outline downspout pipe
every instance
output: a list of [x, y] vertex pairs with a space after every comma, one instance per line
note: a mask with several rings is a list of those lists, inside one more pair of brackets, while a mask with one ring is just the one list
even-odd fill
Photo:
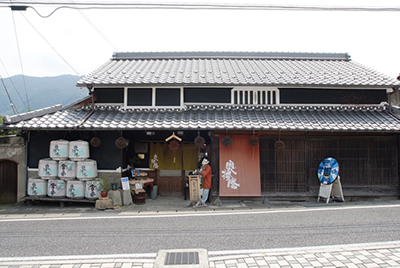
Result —
[[[392, 94], [398, 93], [399, 89], [400, 86], [398, 84], [396, 87], [395, 85], [392, 89], [394, 90], [392, 92], [388, 94], [389, 96], [388, 95], [389, 99], [388, 98], [389, 105], [389, 111], [391, 114], [392, 110]], [[397, 79], [400, 81], [400, 75]]]
[[30, 131], [28, 130], [27, 134], [25, 150], [25, 173], [26, 171], [25, 178], [26, 182], [25, 187], [25, 196], [28, 196], [28, 190], [27, 190], [29, 178], [28, 169], [28, 155], [29, 147], [30, 135]]
[[[388, 95], [389, 109], [389, 113], [397, 116], [398, 118], [398, 113], [396, 112], [393, 113], [392, 102], [392, 94], [396, 94], [395, 93], [399, 94], [399, 90], [400, 86], [398, 85], [393, 87], [393, 92], [389, 93]], [[398, 80], [400, 77], [399, 75]], [[399, 104], [400, 106], [400, 103], [398, 103]]]
[[[398, 158], [397, 162], [398, 172], [398, 193], [397, 195], [400, 200], [400, 139], [398, 135], [397, 136], [397, 154]], [[393, 114], [392, 112], [391, 96], [391, 94], [398, 92], [400, 87], [399, 85], [393, 87], [393, 91], [389, 96], [390, 113]], [[396, 79], [400, 81], [400, 73], [399, 75]]]

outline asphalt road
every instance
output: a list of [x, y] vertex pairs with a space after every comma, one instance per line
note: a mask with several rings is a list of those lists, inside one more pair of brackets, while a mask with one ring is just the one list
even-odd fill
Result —
[[298, 247], [393, 241], [400, 240], [400, 207], [357, 208], [334, 210], [322, 210], [310, 209], [286, 211], [244, 213], [212, 214], [202, 215], [181, 215], [130, 217], [117, 216], [95, 217], [82, 217], [58, 219], [16, 219], [0, 220], [0, 257], [17, 257], [114, 254], [155, 253], [162, 249], [204, 248], [210, 251]]

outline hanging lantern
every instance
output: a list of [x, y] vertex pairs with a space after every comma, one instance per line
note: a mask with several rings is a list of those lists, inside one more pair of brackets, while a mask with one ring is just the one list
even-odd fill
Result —
[[253, 136], [249, 138], [248, 142], [251, 147], [255, 147], [259, 145], [259, 141], [258, 137], [254, 136]]
[[285, 148], [285, 143], [283, 141], [279, 140], [275, 142], [275, 146], [276, 150], [284, 150]]
[[199, 136], [198, 136], [194, 139], [194, 144], [198, 147], [202, 147], [200, 148], [204, 147], [205, 141], [203, 137]]
[[179, 146], [179, 142], [175, 140], [172, 140], [169, 144], [169, 148], [174, 151], [178, 150]]
[[233, 142], [231, 137], [227, 136], [226, 136], [222, 139], [222, 143], [223, 145], [228, 147], [232, 145]]
[[101, 143], [101, 141], [98, 137], [94, 137], [90, 140], [90, 144], [94, 147], [99, 147]]
[[116, 147], [120, 149], [125, 149], [123, 148], [127, 147], [128, 143], [126, 139], [122, 137], [119, 137], [115, 142]]

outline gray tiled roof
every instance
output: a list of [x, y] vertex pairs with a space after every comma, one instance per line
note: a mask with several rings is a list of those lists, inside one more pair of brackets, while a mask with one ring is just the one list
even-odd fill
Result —
[[96, 107], [94, 112], [87, 120], [82, 122], [90, 112], [90, 107], [85, 107], [81, 109], [60, 111], [14, 124], [7, 125], [7, 128], [38, 129], [71, 129], [76, 128], [92, 130], [108, 130], [112, 129], [131, 130], [146, 130], [179, 129], [186, 130], [209, 129], [214, 130], [223, 129], [232, 130], [237, 129], [246, 130], [279, 130], [302, 131], [322, 131], [339, 132], [343, 131], [376, 132], [400, 132], [400, 120], [388, 111], [387, 106], [261, 106], [257, 107], [208, 105], [206, 106], [191, 106], [181, 109], [142, 109], [124, 110], [117, 106], [102, 106]]
[[53, 106], [43, 108], [28, 112], [10, 116], [7, 115], [3, 117], [3, 122], [8, 124], [18, 122], [22, 120], [25, 120], [51, 113], [58, 111], [62, 109], [62, 104], [58, 104]]
[[311, 86], [339, 86], [386, 88], [400, 84], [395, 78], [391, 78], [350, 60], [350, 55], [343, 53], [285, 53], [263, 52], [157, 52], [129, 53], [115, 53], [110, 60], [77, 82], [79, 86], [84, 87], [88, 85], [99, 86], [149, 86], [153, 85], [198, 86], [240, 86], [296, 86], [300, 85]]

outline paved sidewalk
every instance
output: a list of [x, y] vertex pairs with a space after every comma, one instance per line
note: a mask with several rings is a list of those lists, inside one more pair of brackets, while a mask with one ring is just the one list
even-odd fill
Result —
[[[319, 267], [400, 267], [400, 241], [347, 245], [339, 245], [320, 247], [273, 249], [263, 249], [236, 251], [206, 252], [208, 267], [215, 268], [275, 267], [294, 268]], [[400, 206], [400, 200], [394, 199], [380, 199], [358, 202], [335, 203], [297, 202], [279, 201], [266, 203], [261, 200], [225, 200], [221, 206], [209, 206], [195, 209], [185, 206], [188, 202], [180, 198], [161, 198], [153, 200], [149, 199], [144, 205], [135, 205], [104, 211], [95, 210], [93, 206], [68, 204], [64, 207], [60, 207], [54, 204], [40, 204], [31, 206], [17, 205], [0, 205], [0, 221], [15, 218], [46, 217], [72, 217], [116, 215], [142, 215], [184, 213], [228, 213], [240, 211], [265, 211], [301, 209], [303, 210], [325, 208], [339, 209], [357, 206]], [[143, 254], [98, 256], [65, 256], [17, 258], [0, 258], [0, 268], [125, 268], [142, 267], [146, 268], [157, 267], [173, 268], [178, 267], [202, 267], [198, 265], [171, 265], [159, 266], [156, 261], [157, 253]]]
[[[241, 268], [273, 267], [292, 268], [333, 267], [400, 267], [400, 241], [393, 241], [393, 242], [330, 246], [324, 247], [291, 248], [279, 249], [270, 249], [249, 251], [221, 252], [208, 252], [208, 264], [210, 268], [232, 268], [236, 267]], [[142, 256], [135, 255], [129, 256], [110, 256], [87, 259], [78, 257], [73, 259], [63, 258], [36, 258], [17, 260], [4, 260], [4, 258], [0, 258], [0, 268], [131, 268], [138, 267], [149, 268], [156, 267], [155, 263], [156, 255], [147, 254]], [[166, 265], [162, 267], [201, 267], [198, 265]]]
[[155, 199], [146, 198], [144, 205], [138, 205], [132, 204], [128, 206], [116, 207], [113, 209], [108, 209], [104, 211], [95, 209], [94, 204], [81, 203], [65, 202], [65, 206], [61, 207], [58, 202], [52, 201], [43, 201], [36, 202], [32, 205], [16, 204], [4, 205], [0, 205], [0, 218], [13, 217], [17, 217], [25, 215], [57, 215], [82, 214], [89, 213], [90, 215], [117, 214], [121, 215], [126, 214], [132, 215], [137, 214], [152, 214], [189, 213], [197, 212], [204, 213], [213, 212], [246, 211], [265, 210], [269, 211], [289, 209], [309, 209], [333, 207], [334, 208], [338, 207], [342, 208], [358, 206], [400, 205], [400, 200], [391, 198], [389, 199], [371, 199], [363, 201], [328, 203], [312, 201], [305, 202], [283, 201], [269, 201], [262, 198], [242, 199], [231, 199], [221, 200], [221, 205], [212, 205], [210, 204], [206, 207], [201, 207], [195, 208], [191, 207], [187, 207], [189, 201], [178, 197], [159, 197]]
[[395, 241], [386, 243], [377, 243], [346, 245], [341, 245], [322, 247], [294, 248], [284, 249], [258, 250], [256, 253], [224, 255], [220, 256], [209, 253], [209, 263], [210, 267], [220, 268], [229, 267], [273, 267], [296, 268], [331, 267], [400, 267], [400, 241]]

